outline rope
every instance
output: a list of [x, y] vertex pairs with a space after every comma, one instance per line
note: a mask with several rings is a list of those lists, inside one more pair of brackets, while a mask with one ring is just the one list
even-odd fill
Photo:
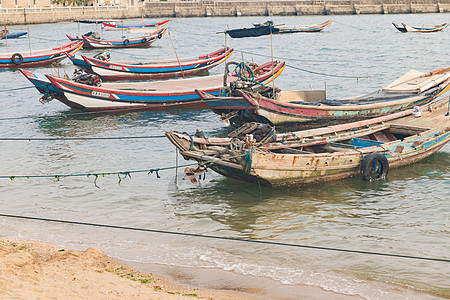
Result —
[[[158, 172], [162, 170], [166, 170], [184, 167], [188, 166], [197, 165], [197, 163], [184, 164], [186, 165], [166, 167], [154, 169], [146, 169], [140, 170], [124, 171], [108, 172], [86, 173], [68, 174], [40, 175], [0, 175], [0, 179], [5, 179], [9, 178], [9, 179], [13, 180], [17, 178], [28, 178], [26, 179], [35, 178], [54, 178], [59, 179], [63, 177], [84, 177], [97, 176], [118, 175], [122, 175], [124, 174], [129, 175], [133, 173], [145, 173], [152, 174], [153, 172]], [[157, 173], [157, 177], [159, 174]]]
[[252, 155], [256, 148], [250, 148], [246, 154], [243, 157], [247, 164], [245, 171], [249, 175], [252, 167]]
[[153, 136], [134, 136], [112, 137], [79, 137], [57, 138], [17, 138], [3, 137], [5, 138], [0, 137], [0, 141], [56, 141], [77, 140], [112, 140], [133, 139], [142, 139], [159, 138], [163, 138], [166, 136], [162, 135], [155, 135]]
[[[95, 115], [107, 112], [111, 113], [111, 110], [98, 110], [100, 111], [95, 111], [89, 112], [91, 111], [73, 113], [69, 110], [70, 114], [64, 115], [60, 115], [63, 113], [67, 113], [65, 112], [61, 112], [57, 114], [49, 115], [37, 116], [39, 115], [32, 115], [17, 117], [12, 117], [0, 118], [0, 121], [14, 120], [21, 119], [34, 118], [39, 119], [43, 118], [62, 117], [62, 116], [67, 117], [77, 116], [90, 115]], [[119, 111], [124, 112], [143, 112], [131, 107], [130, 109], [122, 109]]]
[[[198, 166], [200, 162], [193, 163], [181, 165], [179, 166], [177, 161], [175, 166], [165, 167], [154, 169], [135, 170], [129, 171], [107, 172], [85, 173], [72, 174], [68, 174], [38, 175], [0, 175], [0, 179], [8, 179], [13, 180], [17, 178], [28, 178], [26, 179], [35, 178], [55, 178], [57, 182], [64, 177], [87, 177], [94, 176], [94, 183], [95, 187], [99, 188], [97, 184], [97, 180], [99, 176], [104, 177], [108, 175], [117, 175], [119, 179], [119, 184], [123, 179], [127, 178], [131, 178], [131, 173], [146, 173], [149, 175], [155, 172], [157, 177], [157, 178], [161, 178], [158, 171], [164, 170], [177, 169], [185, 167], [197, 165]], [[241, 157], [248, 155], [248, 153], [229, 157], [227, 158], [230, 159]], [[215, 162], [210, 160], [201, 163], [202, 165], [206, 166]], [[257, 150], [253, 148], [248, 151], [250, 152]], [[193, 139], [191, 136], [191, 140], [193, 143]], [[122, 179], [121, 175], [125, 176]], [[193, 147], [193, 145], [190, 146]]]
[[[336, 60], [329, 61], [319, 60], [310, 60], [304, 59], [288, 58], [276, 56], [274, 56], [274, 59], [283, 60], [299, 61], [306, 62], [304, 61], [311, 62], [319, 62], [323, 63], [326, 62], [330, 63], [332, 62], [336, 62]], [[257, 53], [240, 50], [238, 50], [234, 48], [234, 51], [249, 54], [264, 57], [271, 58], [271, 56]]]
[[337, 75], [329, 74], [318, 72], [308, 70], [296, 67], [286, 64], [286, 68], [287, 67], [305, 72], [313, 74], [321, 75], [326, 76], [332, 77], [347, 78], [357, 79], [362, 78], [371, 78], [367, 76], [355, 76]]
[[2, 92], [6, 92], [19, 90], [33, 88], [36, 86], [25, 86], [27, 87], [11, 88], [13, 89], [0, 90], [0, 94]]
[[[364, 78], [371, 78], [368, 76], [353, 76], [337, 75], [322, 73], [308, 70], [299, 68], [297, 67], [286, 64], [286, 67], [288, 67], [305, 72], [306, 72], [314, 74], [327, 76], [331, 77], [350, 78], [357, 78], [355, 79]], [[255, 53], [238, 50], [235, 49], [235, 51], [250, 54], [264, 57], [268, 57], [271, 58], [271, 56]], [[296, 59], [287, 58], [277, 57], [274, 56], [275, 59], [284, 60], [288, 60], [286, 61], [292, 60], [296, 60]], [[297, 60], [299, 61], [301, 61], [302, 60]], [[324, 61], [319, 61], [322, 62]]]
[[350, 25], [343, 23], [333, 20], [333, 22], [339, 24], [353, 28], [360, 30], [365, 30], [365, 29], [358, 27]]
[[245, 239], [241, 238], [225, 237], [209, 235], [181, 232], [177, 232], [161, 230], [122, 226], [92, 223], [75, 221], [52, 219], [36, 217], [25, 216], [5, 214], [0, 214], [0, 217], [4, 217], [29, 220], [41, 221], [68, 224], [89, 226], [107, 228], [118, 229], [165, 234], [203, 238], [253, 243], [282, 246], [302, 248], [332, 251], [341, 252], [362, 254], [382, 256], [402, 258], [407, 258], [411, 259], [450, 263], [450, 259], [426, 257], [398, 254], [368, 251], [348, 249], [329, 247], [316, 246], [300, 244], [287, 243], [270, 241]]
[[194, 146], [193, 148], [194, 144], [194, 141], [192, 136], [187, 132], [183, 132], [183, 134], [187, 134], [185, 135], [189, 136], [190, 140], [190, 146], [189, 150], [191, 151], [195, 151]]

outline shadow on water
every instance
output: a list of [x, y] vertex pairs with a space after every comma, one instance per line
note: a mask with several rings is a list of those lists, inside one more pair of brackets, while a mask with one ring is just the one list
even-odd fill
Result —
[[[194, 126], [196, 121], [207, 119], [211, 117], [211, 112], [207, 110], [175, 110], [175, 109], [160, 111], [144, 111], [112, 112], [83, 112], [79, 110], [71, 109], [46, 117], [38, 118], [37, 122], [40, 130], [47, 135], [68, 136], [74, 136], [99, 134], [120, 128], [141, 127], [149, 129], [151, 131], [157, 130], [161, 133], [166, 130], [178, 130], [183, 131], [187, 129], [195, 132]], [[186, 127], [185, 120], [191, 123]], [[182, 128], [177, 122], [184, 123]]]
[[[412, 206], [411, 197], [401, 197], [411, 193], [428, 198], [433, 197], [425, 188], [434, 185], [443, 185], [448, 184], [450, 176], [450, 152], [440, 152], [418, 163], [397, 169], [390, 170], [388, 180], [368, 182], [363, 180], [358, 176], [341, 180], [288, 188], [270, 188], [226, 178], [219, 175], [209, 175], [212, 179], [203, 181], [198, 184], [192, 184], [187, 180], [183, 182], [178, 175], [178, 182], [172, 181], [169, 185], [168, 192], [169, 200], [177, 213], [186, 217], [199, 219], [206, 218], [220, 223], [239, 234], [248, 237], [254, 231], [254, 227], [264, 219], [269, 219], [276, 223], [278, 219], [290, 220], [313, 219], [320, 215], [320, 219], [326, 219], [330, 221], [338, 215], [340, 219], [371, 218], [377, 218], [394, 214], [397, 206]], [[302, 225], [291, 225], [294, 229]], [[367, 226], [372, 226], [368, 220]]]

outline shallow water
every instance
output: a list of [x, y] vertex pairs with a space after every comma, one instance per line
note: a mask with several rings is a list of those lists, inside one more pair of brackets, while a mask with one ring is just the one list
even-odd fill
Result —
[[[136, 173], [121, 181], [115, 176], [99, 177], [94, 186], [94, 177], [67, 177], [59, 180], [44, 178], [18, 179], [0, 179], [0, 213], [210, 235], [426, 257], [449, 258], [450, 224], [450, 144], [433, 156], [413, 165], [390, 171], [388, 181], [368, 183], [355, 178], [297, 188], [269, 189], [225, 178], [210, 171], [198, 186], [182, 180], [182, 169], [161, 171], [158, 179], [155, 174]], [[89, 246], [99, 247], [109, 255], [127, 261], [199, 268], [216, 268], [240, 274], [269, 278], [287, 285], [305, 284], [319, 286], [327, 290], [373, 299], [400, 298], [434, 297], [450, 297], [450, 267], [448, 263], [216, 240], [4, 218], [0, 217], [0, 235], [39, 240], [77, 249], [84, 249]], [[327, 87], [328, 98], [337, 98], [358, 95], [384, 86], [412, 68], [425, 72], [448, 66], [450, 31], [428, 34], [401, 34], [391, 24], [392, 20], [414, 25], [432, 25], [448, 21], [449, 14], [382, 15], [328, 16], [335, 22], [323, 33], [274, 36], [272, 48], [275, 58], [286, 60], [288, 66], [275, 84], [284, 90]], [[0, 137], [84, 137], [161, 136], [165, 130], [194, 131], [201, 128], [207, 136], [226, 134], [226, 130], [216, 115], [206, 110], [109, 114], [83, 114], [56, 101], [44, 104], [38, 101], [41, 95], [34, 89], [4, 90], [31, 86], [19, 71], [1, 70], [0, 75], [0, 93], [3, 105], [0, 111]], [[164, 138], [146, 139], [73, 141], [0, 141], [1, 176], [96, 173], [152, 169], [176, 166], [176, 149]], [[186, 57], [214, 51], [226, 43], [240, 51], [233, 54], [232, 60], [239, 61], [242, 57], [260, 64], [271, 59], [271, 37], [225, 40], [223, 34], [215, 34], [226, 29], [250, 26], [254, 22], [264, 22], [266, 17], [240, 18], [211, 18], [173, 19], [170, 25], [171, 32], [148, 49], [110, 50], [113, 60], [172, 58]], [[66, 34], [75, 35], [95, 30], [95, 25], [65, 23], [29, 26], [31, 41], [25, 38], [0, 43], [0, 52], [27, 50], [30, 41], [34, 50], [54, 47], [67, 43]], [[318, 24], [328, 18], [323, 16], [273, 17], [275, 24]], [[33, 69], [39, 73], [73, 73], [74, 67], [65, 59], [58, 68], [47, 67]], [[121, 36], [121, 32], [104, 32], [106, 38]], [[212, 70], [211, 74], [222, 74], [223, 65]], [[91, 56], [97, 51], [81, 51]], [[187, 163], [179, 156], [178, 164]]]

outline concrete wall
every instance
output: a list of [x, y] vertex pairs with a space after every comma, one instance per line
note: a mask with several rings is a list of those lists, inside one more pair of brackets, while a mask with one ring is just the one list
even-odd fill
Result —
[[419, 0], [409, 1], [411, 0], [398, 1], [392, 0], [354, 1], [350, 0], [346, 1], [298, 1], [292, 0], [290, 1], [220, 1], [168, 2], [164, 1], [154, 2], [147, 2], [145, 5], [145, 15], [148, 17], [190, 17], [252, 16], [298, 15], [328, 15], [351, 14], [370, 14], [423, 13], [450, 12], [450, 0]]
[[119, 19], [147, 17], [152, 18], [195, 17], [247, 16], [303, 15], [332, 15], [355, 14], [385, 14], [408, 13], [450, 13], [450, 0], [413, 0], [365, 0], [359, 1], [351, 0], [345, 1], [341, 0], [333, 1], [298, 1], [294, 0], [282, 1], [208, 1], [164, 1], [146, 2], [144, 6], [100, 6], [45, 8], [36, 9], [30, 8], [12, 9], [4, 8], [0, 9], [0, 26], [22, 24], [48, 23], [86, 19]]
[[29, 9], [30, 8], [12, 9], [0, 9], [0, 26], [47, 23], [52, 23], [88, 19], [117, 19], [138, 18], [142, 17], [142, 9], [138, 7], [116, 6], [96, 6], [92, 7], [61, 7]]

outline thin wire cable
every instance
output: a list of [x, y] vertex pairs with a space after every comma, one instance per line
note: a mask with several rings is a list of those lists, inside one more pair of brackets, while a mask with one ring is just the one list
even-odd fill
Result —
[[177, 232], [161, 230], [132, 227], [92, 223], [75, 221], [52, 219], [36, 217], [25, 216], [5, 214], [0, 213], [0, 217], [4, 217], [22, 219], [40, 221], [69, 224], [89, 226], [107, 228], [128, 230], [166, 234], [193, 237], [223, 240], [234, 241], [272, 245], [292, 247], [322, 250], [351, 253], [373, 255], [390, 257], [403, 258], [441, 262], [445, 262], [449, 263], [450, 259], [423, 257], [408, 255], [396, 254], [379, 252], [358, 250], [329, 247], [315, 246], [309, 245], [288, 243], [269, 241], [244, 239], [240, 238], [226, 237], [191, 233], [181, 232]]

